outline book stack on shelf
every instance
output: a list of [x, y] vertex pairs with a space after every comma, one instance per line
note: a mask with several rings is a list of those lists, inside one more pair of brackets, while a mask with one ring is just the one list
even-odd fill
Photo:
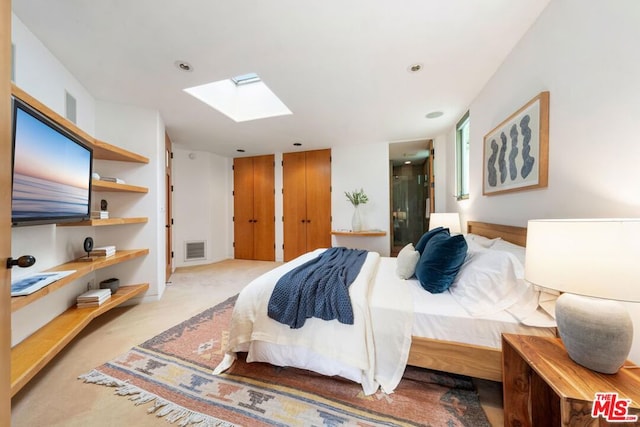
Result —
[[105, 210], [101, 210], [99, 211], [91, 211], [91, 219], [108, 219], [109, 217], [109, 212]]
[[120, 184], [125, 184], [125, 181], [122, 179], [114, 177], [109, 177], [101, 176], [99, 179], [103, 181], [112, 182]]
[[116, 251], [116, 247], [113, 245], [109, 245], [111, 246], [105, 246], [93, 248], [89, 253], [90, 258], [91, 257], [107, 257], [115, 255]]
[[111, 298], [111, 293], [110, 289], [94, 289], [86, 292], [82, 294], [77, 297], [77, 307], [80, 308], [93, 307], [97, 307], [106, 301]]

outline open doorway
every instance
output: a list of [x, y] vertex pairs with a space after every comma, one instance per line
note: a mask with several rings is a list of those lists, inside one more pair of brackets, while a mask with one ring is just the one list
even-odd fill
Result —
[[428, 230], [429, 213], [433, 211], [434, 202], [433, 161], [433, 140], [420, 140], [416, 141], [392, 143], [389, 146], [390, 171], [391, 243], [391, 256], [395, 256], [408, 243], [416, 243], [424, 232]]

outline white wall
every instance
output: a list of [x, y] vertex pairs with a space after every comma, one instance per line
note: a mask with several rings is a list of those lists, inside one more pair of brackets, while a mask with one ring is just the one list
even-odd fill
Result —
[[[65, 89], [77, 99], [77, 125], [89, 134], [93, 134], [95, 123], [95, 100], [68, 71], [24, 25], [16, 16], [12, 14], [12, 42], [15, 47], [15, 84], [62, 116], [65, 116]], [[16, 257], [26, 254], [34, 255], [37, 261], [35, 265], [26, 269], [12, 268], [12, 277], [19, 277], [32, 272], [42, 271], [83, 255], [82, 244], [85, 237], [94, 235], [93, 229], [86, 227], [57, 227], [53, 225], [42, 225], [16, 228], [12, 229], [12, 255]], [[89, 275], [74, 282], [44, 298], [17, 311], [12, 314], [12, 345], [16, 344], [75, 303], [75, 297], [87, 288], [87, 283], [93, 279], [93, 275]]]
[[331, 245], [365, 249], [378, 252], [384, 256], [389, 256], [390, 250], [390, 192], [389, 151], [388, 142], [348, 146], [332, 147], [332, 228], [338, 230], [350, 230], [354, 208], [344, 194], [362, 188], [369, 198], [369, 202], [361, 206], [362, 214], [363, 229], [376, 229], [385, 231], [386, 235], [382, 237], [367, 237], [333, 236]]
[[95, 231], [95, 246], [114, 245], [120, 249], [149, 248], [149, 255], [96, 271], [96, 281], [116, 276], [122, 284], [150, 283], [149, 289], [143, 299], [156, 300], [161, 297], [165, 287], [165, 240], [164, 141], [164, 125], [158, 111], [127, 105], [98, 101], [96, 105], [96, 130], [95, 137], [148, 158], [149, 164], [95, 160], [94, 171], [101, 175], [120, 178], [129, 184], [148, 187], [148, 193], [122, 193], [116, 192], [94, 193], [94, 207], [98, 211], [101, 198], [108, 202], [109, 215], [113, 217], [148, 217], [148, 223], [106, 227], [97, 227]]
[[[231, 177], [232, 159], [224, 158], [211, 153], [191, 150], [179, 144], [173, 143], [174, 154], [172, 171], [174, 188], [173, 207], [174, 224], [173, 229], [174, 267], [190, 266], [210, 263], [234, 257], [230, 239], [232, 201], [231, 196], [232, 188]], [[200, 241], [205, 240], [206, 250], [206, 260], [185, 260], [185, 243], [189, 241]]]
[[[553, 0], [505, 61], [471, 105], [470, 200], [457, 204], [451, 200], [447, 205], [448, 210], [460, 210], [465, 220], [478, 220], [524, 226], [528, 219], [560, 217], [640, 217], [640, 198], [638, 168], [640, 161], [640, 142], [637, 130], [637, 119], [640, 115], [640, 51], [634, 47], [634, 41], [640, 40], [640, 6], [636, 0], [619, 0], [615, 2], [568, 0]], [[492, 196], [482, 196], [482, 140], [486, 133], [540, 92], [550, 90], [549, 188]], [[627, 304], [635, 324], [635, 339], [630, 359], [640, 362], [640, 304]], [[448, 163], [448, 180], [455, 179], [455, 165], [452, 156]], [[453, 145], [453, 133], [446, 136]]]
[[150, 158], [150, 163], [142, 167], [126, 162], [105, 162], [104, 172], [123, 176], [131, 183], [149, 187], [149, 193], [138, 199], [130, 195], [121, 195], [122, 205], [112, 193], [95, 193], [112, 201], [110, 208], [114, 214], [149, 216], [149, 223], [143, 226], [131, 225], [100, 230], [90, 227], [59, 227], [48, 225], [22, 227], [12, 229], [12, 256], [31, 254], [37, 258], [36, 265], [27, 269], [13, 268], [12, 277], [18, 277], [27, 273], [42, 271], [84, 255], [82, 245], [85, 237], [93, 237], [98, 245], [114, 242], [120, 247], [149, 247], [152, 252], [143, 259], [133, 260], [86, 276], [17, 311], [12, 314], [12, 345], [16, 344], [74, 304], [76, 296], [86, 289], [90, 282], [94, 284], [106, 277], [118, 276], [125, 283], [150, 283], [149, 298], [159, 298], [164, 288], [164, 224], [157, 223], [165, 217], [160, 213], [164, 206], [164, 181], [162, 164], [164, 144], [164, 126], [158, 112], [130, 107], [98, 103], [16, 16], [12, 15], [12, 41], [15, 46], [15, 84], [60, 115], [65, 116], [65, 90], [77, 99], [77, 125], [87, 133]]
[[[174, 202], [173, 206], [175, 267], [203, 264], [233, 257], [233, 197], [233, 159], [226, 159], [210, 153], [194, 151], [180, 144], [174, 144]], [[387, 142], [349, 147], [332, 147], [332, 229], [350, 229], [353, 207], [345, 198], [344, 192], [363, 188], [371, 201], [364, 206], [364, 227], [385, 230], [388, 234], [383, 237], [334, 237], [331, 244], [373, 250], [389, 256], [389, 159]], [[282, 186], [282, 153], [275, 153], [275, 175], [276, 261], [283, 261]], [[184, 262], [184, 241], [198, 240], [207, 239], [207, 259]]]
[[455, 145], [451, 144], [449, 140], [446, 136], [442, 135], [433, 139], [434, 143], [434, 169], [435, 179], [435, 212], [456, 212], [455, 207], [449, 206], [449, 203], [455, 200], [456, 189], [455, 188], [455, 174], [452, 180], [447, 173], [447, 159], [455, 158]]
[[77, 116], [76, 125], [89, 134], [94, 136], [95, 112], [95, 101], [93, 97], [67, 69], [48, 50], [39, 39], [35, 37], [16, 15], [12, 14], [12, 42], [15, 48], [15, 84], [35, 98], [62, 116], [65, 116], [65, 90], [76, 98]]

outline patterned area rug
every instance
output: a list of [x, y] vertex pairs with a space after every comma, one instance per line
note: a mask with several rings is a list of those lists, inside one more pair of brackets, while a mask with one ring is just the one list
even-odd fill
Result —
[[360, 385], [334, 377], [326, 377], [307, 371], [290, 368], [280, 368], [260, 363], [247, 363], [241, 358], [224, 375], [212, 375], [211, 371], [221, 360], [236, 296], [201, 313], [134, 348], [117, 358], [80, 377], [86, 382], [116, 387], [116, 394], [127, 396], [138, 405], [153, 402], [147, 411], [181, 426], [269, 426], [419, 426], [490, 426], [470, 378], [409, 367], [395, 392], [388, 395], [381, 392], [371, 396], [363, 396]]

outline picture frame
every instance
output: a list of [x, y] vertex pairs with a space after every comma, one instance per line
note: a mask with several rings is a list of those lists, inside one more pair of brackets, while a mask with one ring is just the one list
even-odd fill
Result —
[[485, 135], [483, 142], [483, 195], [489, 196], [511, 192], [543, 188], [548, 186], [549, 104], [549, 91], [543, 91], [536, 96]]

